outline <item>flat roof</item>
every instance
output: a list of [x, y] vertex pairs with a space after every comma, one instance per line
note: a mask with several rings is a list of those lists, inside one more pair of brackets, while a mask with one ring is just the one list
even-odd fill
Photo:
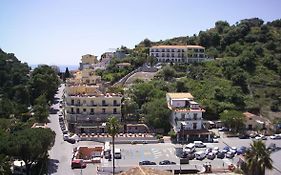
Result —
[[195, 98], [190, 94], [192, 93], [167, 93], [168, 96], [172, 99], [182, 99], [187, 98], [192, 100], [193, 99]]
[[153, 46], [150, 48], [183, 48], [181, 49], [186, 48], [199, 48], [204, 49], [204, 47], [203, 46], [195, 45], [159, 45], [157, 46]]

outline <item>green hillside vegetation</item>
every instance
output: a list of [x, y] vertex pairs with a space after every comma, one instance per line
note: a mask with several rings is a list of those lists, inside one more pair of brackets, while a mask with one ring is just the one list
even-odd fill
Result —
[[[30, 127], [36, 122], [47, 122], [49, 114], [49, 104], [54, 101], [54, 95], [56, 92], [59, 84], [59, 80], [54, 70], [50, 66], [43, 65], [31, 71], [29, 67], [26, 63], [22, 63], [12, 54], [8, 54], [0, 49], [0, 160], [0, 174], [11, 174], [10, 169], [10, 165], [14, 159], [19, 159], [24, 161], [27, 166], [27, 174], [42, 174], [47, 170], [46, 163], [48, 156], [48, 150], [54, 142], [55, 137], [55, 133], [49, 129], [31, 129]], [[31, 167], [34, 162], [35, 164]]]
[[[208, 55], [216, 60], [201, 63], [191, 64], [174, 64], [166, 65], [151, 82], [143, 82], [139, 81], [132, 89], [129, 94], [138, 105], [141, 110], [140, 116], [146, 117], [146, 121], [154, 127], [162, 127], [151, 119], [152, 116], [155, 120], [162, 117], [159, 115], [150, 116], [146, 111], [157, 111], [157, 108], [150, 110], [144, 108], [152, 108], [154, 105], [147, 105], [160, 99], [165, 106], [165, 99], [165, 93], [174, 91], [181, 92], [191, 92], [199, 103], [207, 110], [204, 115], [206, 119], [218, 119], [220, 115], [226, 110], [237, 111], [248, 111], [265, 116], [273, 120], [280, 115], [281, 103], [281, 20], [279, 19], [265, 24], [263, 20], [256, 18], [242, 20], [231, 26], [227, 21], [220, 21], [216, 22], [214, 27], [204, 31], [200, 31], [198, 35], [179, 37], [174, 38], [163, 41], [153, 42], [148, 39], [146, 39], [136, 46], [131, 52], [137, 55], [147, 55], [140, 58], [148, 63], [149, 48], [154, 45], [187, 45], [192, 44], [204, 46]], [[154, 85], [160, 82], [160, 86]], [[164, 121], [163, 125], [167, 126]]]

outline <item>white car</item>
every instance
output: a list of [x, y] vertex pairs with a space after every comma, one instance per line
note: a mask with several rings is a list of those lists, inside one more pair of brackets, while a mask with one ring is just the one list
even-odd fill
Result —
[[270, 135], [270, 139], [277, 139], [275, 140], [280, 139], [281, 139], [281, 134], [275, 134], [271, 136]]
[[214, 147], [212, 151], [212, 153], [217, 154], [219, 151], [219, 147]]
[[255, 137], [255, 140], [267, 140], [267, 137], [263, 135], [259, 135]]
[[195, 144], [191, 143], [187, 144], [184, 148], [183, 151], [187, 153], [191, 153], [195, 152]]
[[213, 138], [213, 143], [218, 143], [219, 142], [218, 138]]

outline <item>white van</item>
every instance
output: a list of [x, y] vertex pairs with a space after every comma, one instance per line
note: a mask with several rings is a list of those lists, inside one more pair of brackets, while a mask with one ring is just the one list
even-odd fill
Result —
[[190, 143], [185, 146], [183, 151], [187, 153], [193, 153], [195, 150], [195, 144], [191, 143]]
[[115, 148], [114, 158], [117, 159], [121, 159], [121, 149], [119, 148]]
[[201, 160], [205, 159], [206, 155], [207, 154], [203, 151], [199, 151], [195, 153], [195, 157], [197, 160]]
[[201, 141], [194, 141], [194, 143], [195, 147], [199, 148], [203, 148], [207, 146]]

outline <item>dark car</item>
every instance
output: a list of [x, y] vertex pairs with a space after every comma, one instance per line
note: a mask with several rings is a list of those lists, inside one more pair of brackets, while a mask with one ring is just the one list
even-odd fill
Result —
[[143, 161], [139, 162], [139, 165], [156, 165], [156, 163], [151, 161]]
[[72, 138], [68, 138], [66, 141], [72, 144], [75, 144], [76, 142], [76, 140]]
[[167, 165], [176, 164], [176, 163], [168, 160], [164, 160], [160, 162], [159, 161], [159, 165]]
[[245, 134], [243, 135], [239, 135], [239, 139], [249, 139], [250, 137], [251, 136]]
[[111, 155], [110, 151], [105, 151], [104, 155], [105, 159], [111, 159], [112, 155]]
[[217, 158], [221, 159], [225, 158], [225, 153], [223, 152], [218, 152], [217, 154]]
[[188, 160], [193, 160], [195, 158], [195, 154], [193, 153], [188, 153], [186, 156], [186, 158], [190, 159]]

